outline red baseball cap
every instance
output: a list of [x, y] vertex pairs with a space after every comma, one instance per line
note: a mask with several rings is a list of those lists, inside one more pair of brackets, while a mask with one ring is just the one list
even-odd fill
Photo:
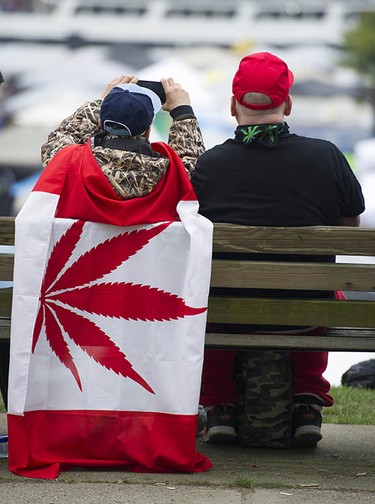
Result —
[[[282, 60], [273, 54], [266, 52], [250, 54], [242, 59], [233, 80], [232, 87], [232, 91], [235, 98], [240, 104], [248, 108], [258, 110], [275, 108], [279, 106], [287, 100], [289, 92], [294, 80], [293, 74], [288, 68], [287, 64]], [[243, 96], [250, 92], [256, 92], [266, 94], [271, 99], [271, 103], [262, 105], [257, 104], [253, 104], [243, 101]]]

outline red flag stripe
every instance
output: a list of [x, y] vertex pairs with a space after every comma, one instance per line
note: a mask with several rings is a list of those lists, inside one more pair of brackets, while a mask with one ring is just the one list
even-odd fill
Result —
[[[66, 470], [73, 466], [104, 468], [116, 468], [120, 470], [138, 472], [199, 472], [208, 470], [213, 466], [208, 458], [196, 451], [195, 438], [197, 415], [173, 415], [160, 413], [104, 411], [34, 411], [25, 413], [24, 416], [8, 415], [9, 449], [9, 470], [26, 477], [55, 479], [61, 470]], [[177, 444], [175, 438], [181, 440]]]
[[168, 145], [161, 142], [151, 144], [154, 150], [169, 158], [170, 162], [167, 172], [151, 193], [143, 197], [124, 200], [117, 196], [95, 160], [89, 142], [84, 145], [76, 145], [65, 147], [55, 156], [45, 169], [34, 187], [33, 191], [51, 192], [56, 194], [58, 190], [54, 181], [59, 180], [61, 193], [55, 217], [72, 218], [121, 226], [129, 226], [180, 220], [176, 208], [181, 200], [196, 200], [195, 192], [181, 160], [173, 150]]

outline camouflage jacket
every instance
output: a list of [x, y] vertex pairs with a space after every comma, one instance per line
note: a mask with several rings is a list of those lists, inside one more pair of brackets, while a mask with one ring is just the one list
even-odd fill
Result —
[[[93, 155], [117, 195], [125, 199], [144, 196], [151, 192], [167, 170], [169, 163], [167, 158], [155, 155], [150, 146], [149, 140], [143, 136], [138, 136], [147, 146], [144, 153], [94, 146], [92, 148]], [[100, 99], [91, 102], [87, 102], [68, 117], [48, 136], [47, 142], [43, 145], [41, 150], [43, 167], [45, 167], [59, 150], [68, 145], [85, 143], [99, 131], [99, 115], [101, 103]], [[168, 143], [180, 157], [190, 177], [194, 171], [197, 158], [204, 152], [204, 143], [197, 119], [193, 114], [184, 115], [175, 117], [172, 110], [173, 121], [169, 130]]]

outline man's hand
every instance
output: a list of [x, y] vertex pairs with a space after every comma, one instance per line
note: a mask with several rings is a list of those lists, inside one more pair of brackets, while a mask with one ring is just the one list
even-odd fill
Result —
[[165, 79], [161, 79], [165, 91], [166, 97], [166, 102], [162, 106], [163, 110], [169, 112], [178, 106], [183, 105], [191, 105], [189, 94], [182, 88], [180, 84], [176, 83], [173, 78], [169, 78]]
[[114, 79], [109, 83], [107, 85], [103, 91], [100, 97], [103, 100], [109, 93], [114, 87], [120, 84], [134, 83], [135, 84], [138, 82], [139, 78], [134, 76], [126, 76], [122, 75]]

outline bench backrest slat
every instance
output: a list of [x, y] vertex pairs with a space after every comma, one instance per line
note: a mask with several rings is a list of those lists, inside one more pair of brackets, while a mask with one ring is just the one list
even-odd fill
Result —
[[294, 254], [345, 255], [352, 255], [375, 256], [375, 241], [374, 230], [369, 228], [317, 226], [286, 228], [241, 226], [226, 224], [215, 224], [214, 235], [214, 252], [256, 253], [273, 253]]
[[369, 292], [375, 292], [375, 265], [347, 264], [330, 264], [270, 262], [256, 261], [258, 262], [240, 261], [215, 260], [212, 267], [211, 287], [239, 288], [286, 289], [317, 290], [339, 290]]
[[12, 281], [13, 277], [13, 272], [14, 258], [13, 254], [1, 254], [0, 257], [0, 280], [5, 281]]
[[209, 302], [208, 319], [209, 323], [226, 324], [256, 324], [279, 325], [320, 326], [327, 326], [375, 328], [375, 304], [371, 301], [349, 301], [298, 299], [274, 299], [222, 297], [211, 296]]
[[14, 245], [14, 235], [15, 225], [14, 218], [12, 217], [0, 217], [0, 245], [5, 245], [9, 246]]
[[[368, 228], [319, 226], [299, 227], [256, 227], [219, 223], [214, 226], [214, 251], [219, 252], [258, 253], [281, 253], [315, 254], [354, 255], [375, 256], [375, 238], [373, 228]], [[0, 245], [14, 245], [14, 217], [0, 217]]]

